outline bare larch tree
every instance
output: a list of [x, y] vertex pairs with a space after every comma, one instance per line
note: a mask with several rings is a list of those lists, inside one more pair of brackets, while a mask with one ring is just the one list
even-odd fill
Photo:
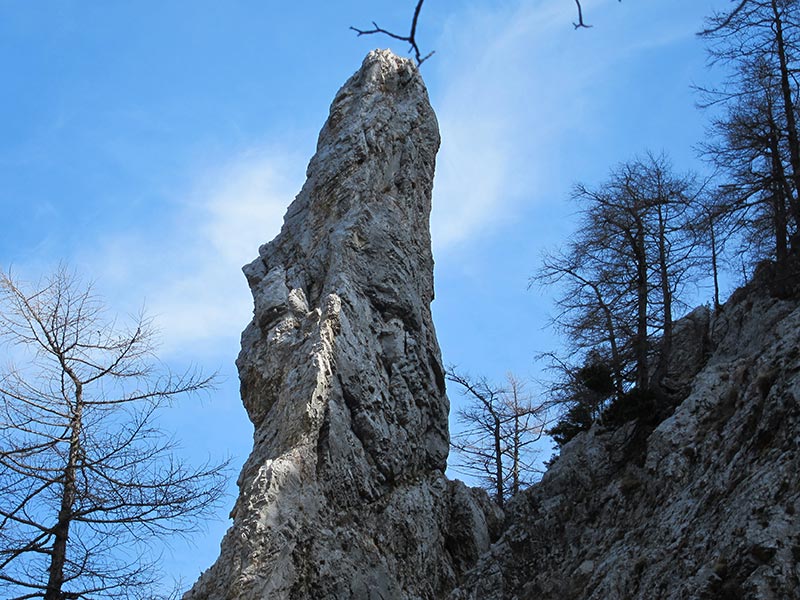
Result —
[[447, 371], [447, 380], [458, 385], [465, 401], [456, 413], [461, 429], [451, 437], [451, 444], [457, 455], [453, 466], [455, 470], [467, 476], [476, 478], [491, 495], [497, 504], [502, 507], [505, 501], [536, 480], [540, 474], [535, 443], [540, 440], [546, 429], [547, 406], [534, 403], [530, 394], [526, 392], [523, 382], [511, 374], [507, 375], [506, 386], [496, 386], [483, 377], [475, 379], [450, 367]]
[[11, 359], [0, 372], [0, 597], [21, 599], [112, 598], [154, 597], [157, 590], [157, 555], [152, 552], [153, 542], [176, 532], [187, 534], [197, 530], [205, 513], [216, 505], [223, 493], [225, 463], [190, 467], [175, 455], [175, 443], [154, 425], [159, 409], [180, 396], [208, 389], [212, 380], [192, 370], [175, 376], [155, 358], [152, 323], [141, 315], [127, 324], [108, 315], [104, 303], [74, 273], [63, 267], [37, 285], [24, 284], [8, 273], [0, 273], [0, 335]]
[[739, 255], [749, 262], [757, 262], [765, 258], [775, 258], [778, 275], [785, 276], [790, 254], [797, 251], [800, 222], [800, 138], [797, 122], [797, 90], [796, 75], [800, 53], [800, 23], [797, 0], [745, 0], [736, 4], [733, 10], [716, 14], [707, 21], [707, 28], [702, 34], [706, 39], [712, 64], [720, 64], [728, 68], [728, 76], [718, 87], [700, 89], [703, 106], [721, 109], [712, 120], [710, 140], [702, 145], [703, 156], [716, 168], [722, 181], [712, 210], [718, 220], [726, 221], [725, 236], [739, 234]]
[[584, 374], [602, 367], [610, 376], [610, 386], [601, 386], [604, 400], [611, 391], [618, 400], [633, 387], [644, 391], [659, 380], [659, 371], [651, 368], [650, 359], [657, 339], [660, 358], [657, 364], [664, 364], [671, 349], [673, 312], [680, 303], [683, 289], [695, 273], [698, 262], [696, 237], [688, 225], [694, 221], [697, 187], [691, 174], [675, 174], [666, 156], [647, 153], [642, 157], [626, 162], [613, 169], [608, 180], [596, 187], [576, 185], [573, 198], [579, 203], [579, 227], [564, 248], [545, 254], [542, 265], [531, 283], [560, 286], [554, 325], [566, 336], [570, 359], [555, 360], [553, 365], [558, 376], [552, 387], [555, 399], [571, 408], [572, 400], [592, 401], [585, 412], [596, 419], [602, 406], [594, 406], [596, 393], [587, 393]]

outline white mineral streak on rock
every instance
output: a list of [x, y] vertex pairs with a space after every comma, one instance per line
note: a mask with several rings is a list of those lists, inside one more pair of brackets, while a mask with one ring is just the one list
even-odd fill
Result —
[[428, 599], [444, 597], [490, 542], [487, 512], [493, 528], [498, 517], [484, 496], [444, 477], [448, 446], [448, 408], [440, 355], [429, 308], [433, 295], [433, 267], [429, 229], [430, 200], [439, 133], [425, 88], [414, 64], [385, 51], [373, 51], [336, 96], [307, 172], [307, 182], [287, 211], [280, 235], [259, 249], [259, 257], [243, 269], [254, 296], [254, 318], [243, 334], [239, 360], [242, 399], [255, 428], [254, 448], [239, 477], [240, 495], [232, 512], [234, 523], [222, 542], [220, 557], [185, 596], [186, 600], [347, 599]]

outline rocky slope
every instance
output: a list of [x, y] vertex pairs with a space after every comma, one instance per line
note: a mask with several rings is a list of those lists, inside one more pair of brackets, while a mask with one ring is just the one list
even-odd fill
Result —
[[739, 292], [718, 312], [700, 308], [676, 324], [672, 358], [663, 368], [657, 407], [636, 419], [598, 426], [570, 441], [540, 483], [515, 498], [504, 518], [483, 493], [445, 479], [448, 406], [439, 350], [429, 308], [434, 293], [428, 221], [438, 130], [423, 84], [413, 63], [376, 50], [337, 94], [302, 190], [288, 210], [281, 233], [244, 269], [254, 297], [254, 318], [243, 333], [239, 367], [243, 402], [254, 427], [254, 448], [239, 477], [240, 494], [218, 560], [183, 598], [189, 600], [344, 599], [555, 599], [562, 600], [671, 599], [724, 600], [800, 598], [800, 376], [800, 302], [772, 297], [765, 277]]
[[506, 531], [453, 596], [453, 600], [537, 598], [567, 600], [641, 599], [774, 600], [800, 598], [800, 316], [798, 301], [772, 298], [763, 279], [739, 290], [717, 314], [699, 308], [681, 322], [675, 345], [677, 352], [669, 369], [673, 391], [682, 389], [684, 398], [671, 415], [654, 428], [642, 419], [612, 428], [598, 426], [569, 442], [541, 482], [520, 496], [507, 511]]
[[259, 257], [244, 268], [254, 299], [254, 318], [242, 335], [242, 348], [238, 361], [243, 401], [255, 429], [254, 448], [239, 477], [240, 495], [233, 510], [234, 523], [222, 542], [220, 557], [185, 596], [186, 600], [259, 599], [427, 599], [444, 597], [488, 545], [497, 514], [485, 495], [444, 477], [448, 448], [448, 405], [440, 356], [429, 307], [433, 297], [433, 263], [430, 246], [429, 215], [435, 156], [439, 143], [438, 126], [419, 73], [411, 61], [375, 50], [337, 94], [307, 172], [308, 180], [288, 210], [279, 236], [259, 249]]

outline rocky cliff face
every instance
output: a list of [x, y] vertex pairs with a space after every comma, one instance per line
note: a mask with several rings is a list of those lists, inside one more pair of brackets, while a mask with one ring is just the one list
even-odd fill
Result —
[[185, 596], [186, 600], [325, 599], [427, 599], [444, 597], [488, 545], [497, 514], [485, 495], [444, 477], [448, 448], [448, 405], [439, 350], [428, 306], [433, 299], [433, 268], [429, 229], [430, 200], [439, 133], [423, 82], [412, 62], [375, 50], [337, 94], [307, 172], [308, 180], [288, 210], [279, 236], [259, 249], [259, 257], [243, 269], [254, 296], [254, 318], [243, 333], [239, 361], [242, 399], [255, 428], [253, 450], [239, 477], [240, 494], [233, 511], [234, 523], [222, 542], [220, 557]]
[[288, 210], [282, 232], [244, 269], [254, 297], [254, 318], [243, 334], [239, 360], [242, 398], [255, 429], [253, 451], [241, 472], [233, 525], [223, 540], [220, 557], [185, 596], [185, 600], [396, 599], [506, 600], [532, 598], [567, 600], [666, 599], [728, 600], [800, 598], [800, 310], [798, 301], [772, 298], [765, 282], [751, 284], [715, 313], [700, 308], [676, 325], [671, 359], [660, 369], [662, 405], [650, 417], [594, 428], [570, 441], [542, 481], [513, 500], [504, 519], [483, 493], [447, 480], [443, 474], [448, 452], [447, 403], [439, 351], [429, 309], [434, 289], [428, 222], [438, 127], [415, 66], [387, 52], [373, 52], [336, 96], [308, 171], [308, 181]]
[[800, 597], [800, 307], [797, 301], [771, 298], [766, 283], [757, 281], [739, 292], [715, 315], [702, 308], [693, 312], [676, 327], [675, 353], [667, 371], [670, 390], [683, 390], [683, 399], [671, 415], [653, 428], [640, 419], [614, 428], [596, 427], [568, 443], [541, 483], [521, 494], [507, 510], [506, 531], [453, 596], [453, 600], [532, 598], [568, 600], [647, 599], [702, 600], [781, 600]]

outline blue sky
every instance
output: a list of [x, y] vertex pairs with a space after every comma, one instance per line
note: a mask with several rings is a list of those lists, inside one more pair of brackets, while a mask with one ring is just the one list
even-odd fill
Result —
[[[175, 366], [192, 362], [222, 375], [219, 389], [201, 402], [185, 401], [165, 419], [191, 456], [233, 456], [237, 471], [250, 449], [252, 429], [239, 402], [235, 366], [239, 335], [252, 314], [250, 295], [240, 270], [279, 229], [283, 213], [299, 189], [333, 96], [372, 47], [387, 47], [405, 55], [406, 45], [375, 36], [357, 38], [348, 26], [368, 26], [372, 20], [389, 29], [406, 31], [414, 2], [202, 1], [8, 1], [0, 3], [0, 62], [4, 91], [0, 99], [0, 265], [33, 280], [64, 259], [93, 280], [115, 310], [135, 313], [143, 304], [162, 332], [162, 357]], [[647, 149], [669, 152], [677, 169], [699, 168], [691, 147], [703, 138], [706, 116], [695, 109], [690, 84], [713, 81], [697, 32], [704, 16], [731, 3], [719, 0], [584, 0], [584, 12], [593, 29], [574, 31], [575, 7], [571, 0], [427, 0], [417, 36], [424, 51], [437, 50], [422, 68], [442, 132], [432, 215], [437, 297], [433, 310], [445, 362], [499, 380], [510, 370], [524, 378], [540, 375], [532, 357], [559, 344], [546, 325], [552, 309], [552, 290], [526, 290], [542, 250], [563, 241], [572, 230], [570, 190], [574, 182], [598, 183], [613, 165]], [[233, 496], [207, 532], [187, 544], [178, 540], [164, 558], [167, 571], [189, 584], [216, 558]], [[699, 290], [698, 299], [706, 301], [711, 292]]]

